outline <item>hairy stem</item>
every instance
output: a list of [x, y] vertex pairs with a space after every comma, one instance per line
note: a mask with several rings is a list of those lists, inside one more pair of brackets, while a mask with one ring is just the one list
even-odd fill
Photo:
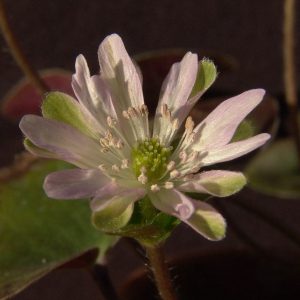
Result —
[[285, 96], [288, 107], [289, 107], [290, 121], [292, 128], [292, 132], [296, 147], [298, 155], [298, 164], [300, 169], [300, 133], [298, 117], [297, 92], [296, 77], [295, 50], [295, 21], [296, 19], [295, 14], [296, 9], [295, 0], [285, 0], [284, 5], [283, 35], [283, 50], [284, 70], [284, 74]]
[[30, 64], [22, 51], [20, 46], [9, 24], [7, 16], [4, 5], [3, 0], [0, 0], [0, 28], [5, 39], [14, 58], [17, 63], [25, 75], [32, 83], [36, 88], [38, 92], [42, 95], [49, 90], [49, 89], [45, 83], [40, 77], [38, 73]]
[[149, 260], [150, 267], [153, 273], [156, 285], [159, 293], [162, 300], [176, 300], [177, 298], [173, 289], [172, 283], [168, 269], [167, 264], [166, 266], [164, 255], [161, 247], [157, 246], [147, 246], [143, 245], [146, 251], [146, 254]]

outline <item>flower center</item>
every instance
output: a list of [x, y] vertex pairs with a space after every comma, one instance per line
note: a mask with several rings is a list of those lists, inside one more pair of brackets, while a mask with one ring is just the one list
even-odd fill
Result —
[[151, 139], [140, 142], [137, 147], [132, 150], [132, 164], [134, 172], [138, 179], [144, 176], [144, 181], [148, 183], [152, 183], [156, 181], [163, 176], [167, 169], [167, 164], [171, 153], [172, 147], [166, 147], [162, 146], [157, 138], [151, 138]]

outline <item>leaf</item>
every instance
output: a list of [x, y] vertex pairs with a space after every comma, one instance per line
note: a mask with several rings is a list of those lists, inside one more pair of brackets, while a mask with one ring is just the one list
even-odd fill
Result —
[[49, 199], [45, 196], [42, 186], [44, 177], [50, 172], [67, 167], [66, 163], [51, 160], [35, 163], [27, 174], [0, 186], [0, 299], [17, 293], [36, 280], [62, 264], [92, 248], [99, 247], [102, 256], [115, 239], [107, 236], [94, 229], [90, 221], [90, 209], [87, 201], [57, 200]]
[[245, 172], [248, 178], [250, 187], [263, 193], [283, 198], [300, 198], [300, 172], [299, 170], [296, 150], [293, 141], [289, 139], [283, 139], [285, 140], [280, 140], [274, 143], [268, 148], [257, 155], [247, 166]]

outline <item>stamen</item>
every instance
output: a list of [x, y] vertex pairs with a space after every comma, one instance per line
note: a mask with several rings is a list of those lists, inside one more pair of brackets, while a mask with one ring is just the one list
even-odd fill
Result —
[[103, 172], [107, 170], [106, 166], [104, 164], [100, 164], [98, 167], [102, 172], [103, 170]]
[[120, 139], [119, 139], [116, 145], [116, 148], [120, 149], [124, 147], [124, 142]]
[[173, 130], [177, 130], [179, 127], [179, 122], [178, 118], [175, 118], [172, 123], [172, 128]]
[[112, 170], [116, 172], [119, 172], [120, 170], [120, 168], [115, 164], [113, 165], [112, 166]]
[[185, 128], [188, 135], [192, 133], [194, 126], [195, 123], [194, 122], [191, 116], [189, 116], [186, 120], [185, 124]]
[[161, 112], [163, 117], [165, 117], [169, 119], [171, 118], [171, 113], [169, 109], [167, 104], [163, 104], [161, 108]]
[[175, 178], [179, 177], [180, 176], [180, 172], [178, 170], [174, 169], [171, 173], [170, 171], [170, 178], [174, 179]]
[[124, 159], [122, 160], [121, 169], [124, 169], [128, 168], [129, 162], [129, 160], [128, 159]]
[[148, 177], [143, 173], [142, 172], [140, 176], [138, 176], [138, 181], [142, 183], [142, 184], [146, 184], [148, 181]]
[[128, 120], [130, 119], [130, 117], [128, 113], [129, 112], [124, 110], [122, 113], [124, 118]]
[[156, 192], [158, 192], [160, 189], [160, 187], [156, 184], [152, 185], [151, 186], [151, 191]]
[[170, 171], [173, 169], [174, 169], [175, 165], [175, 161], [170, 161], [167, 166], [167, 170]]
[[164, 187], [167, 189], [173, 189], [174, 187], [174, 183], [172, 182], [167, 181], [166, 183], [165, 181]]
[[112, 118], [109, 116], [108, 115], [107, 120], [108, 126], [112, 128], [113, 127], [117, 124], [116, 120]]
[[181, 151], [179, 154], [180, 162], [183, 163], [186, 161], [187, 157], [187, 153], [185, 151]]
[[141, 109], [141, 113], [143, 116], [147, 116], [149, 112], [148, 113], [148, 108], [144, 103], [142, 106], [141, 104], [140, 111]]

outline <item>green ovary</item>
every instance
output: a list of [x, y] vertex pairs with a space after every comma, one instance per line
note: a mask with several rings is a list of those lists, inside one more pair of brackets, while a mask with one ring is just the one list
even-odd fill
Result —
[[165, 147], [160, 144], [158, 139], [154, 138], [147, 140], [139, 143], [137, 147], [132, 150], [132, 166], [137, 178], [141, 174], [141, 170], [143, 167], [147, 170], [145, 174], [148, 178], [148, 183], [154, 183], [164, 174], [167, 169], [167, 165], [169, 161], [169, 158], [171, 153], [172, 147]]

